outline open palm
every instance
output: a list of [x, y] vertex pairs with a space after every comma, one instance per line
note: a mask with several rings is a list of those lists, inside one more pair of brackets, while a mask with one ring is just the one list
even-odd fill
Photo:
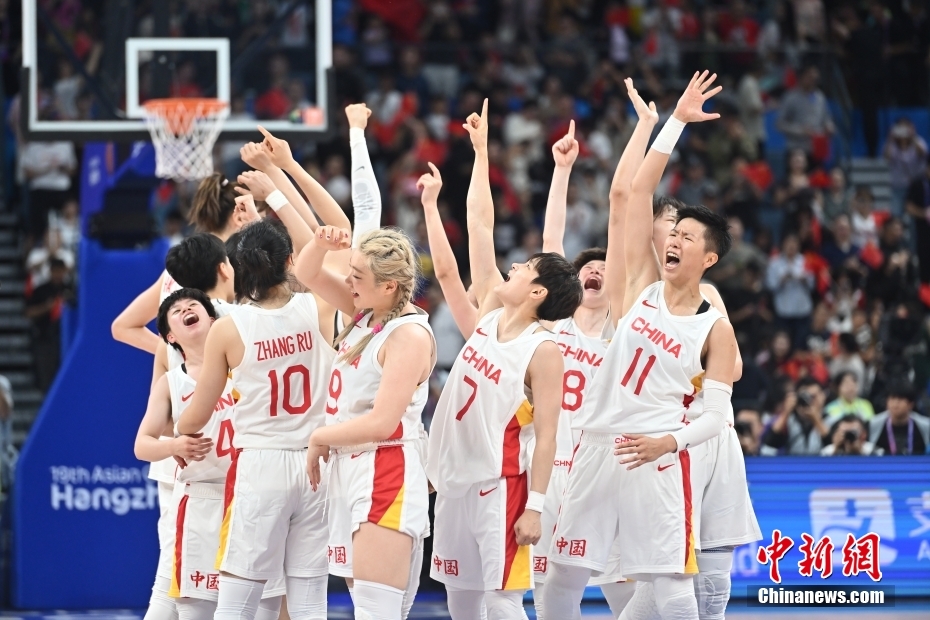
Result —
[[708, 91], [708, 89], [717, 77], [714, 73], [709, 78], [706, 70], [700, 74], [696, 72], [678, 102], [674, 114], [675, 118], [686, 123], [699, 122], [716, 119], [721, 116], [717, 113], [707, 113], [702, 110], [703, 103], [722, 90], [722, 86], [718, 86]]

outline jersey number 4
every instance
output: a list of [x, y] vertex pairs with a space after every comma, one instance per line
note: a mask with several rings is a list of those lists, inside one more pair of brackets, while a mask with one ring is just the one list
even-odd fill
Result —
[[[634, 395], [640, 395], [643, 385], [648, 375], [656, 360], [656, 355], [650, 355], [647, 359], [644, 367], [637, 381], [634, 391]], [[626, 388], [637, 368], [644, 349], [640, 347], [635, 350], [635, 354], [630, 366], [627, 370], [621, 381], [622, 386]]]
[[[283, 385], [283, 391], [279, 386], [278, 374], [276, 370], [269, 371], [268, 376], [271, 386], [270, 417], [278, 416], [279, 394], [283, 394], [281, 401], [281, 406], [288, 414], [297, 415], [306, 413], [311, 404], [310, 372], [304, 365], [296, 365], [290, 367], [283, 373], [280, 381]], [[296, 405], [293, 401], [294, 396], [292, 392], [292, 377], [299, 374], [299, 386], [298, 391], [302, 392], [301, 400]]]

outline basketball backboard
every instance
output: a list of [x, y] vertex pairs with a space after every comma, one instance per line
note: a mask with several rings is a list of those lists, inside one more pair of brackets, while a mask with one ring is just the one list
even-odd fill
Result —
[[257, 0], [247, 3], [222, 0], [103, 0], [84, 2], [80, 12], [71, 13], [35, 0], [23, 0], [23, 98], [20, 103], [20, 123], [26, 140], [119, 141], [127, 142], [151, 139], [142, 118], [142, 104], [149, 99], [169, 97], [214, 97], [229, 103], [231, 110], [218, 140], [259, 140], [256, 125], [260, 123], [276, 135], [293, 142], [324, 140], [332, 125], [332, 0]]

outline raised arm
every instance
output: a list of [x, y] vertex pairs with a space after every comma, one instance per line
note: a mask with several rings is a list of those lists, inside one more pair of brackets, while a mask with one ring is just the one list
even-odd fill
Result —
[[[351, 244], [351, 233], [346, 229], [340, 229], [330, 226], [324, 226], [316, 231], [313, 238], [300, 253], [295, 264], [294, 273], [298, 280], [331, 305], [349, 316], [353, 316], [355, 312], [353, 297], [345, 276], [340, 275], [325, 268], [324, 263], [328, 252], [349, 249]], [[348, 277], [355, 277], [351, 272]]]
[[161, 276], [157, 281], [139, 295], [116, 317], [111, 325], [111, 333], [114, 339], [152, 354], [156, 353], [160, 338], [145, 326], [155, 318], [158, 312], [160, 291], [163, 283]]
[[638, 121], [633, 133], [622, 154], [611, 183], [609, 198], [610, 206], [608, 228], [608, 241], [606, 255], [606, 285], [611, 308], [617, 309], [610, 316], [615, 327], [621, 317], [626, 286], [626, 273], [624, 249], [624, 229], [627, 205], [630, 198], [632, 180], [643, 161], [649, 138], [659, 118], [653, 103], [647, 106], [640, 96], [633, 96], [632, 80], [627, 77], [626, 84], [638, 116]]
[[489, 166], [487, 146], [488, 122], [488, 100], [485, 98], [480, 116], [474, 112], [469, 116], [463, 126], [469, 134], [475, 153], [475, 161], [466, 200], [467, 208], [467, 225], [469, 237], [469, 258], [472, 281], [479, 307], [478, 319], [488, 312], [500, 306], [500, 302], [493, 293], [493, 288], [503, 280], [496, 263], [495, 256], [493, 231], [494, 223], [494, 208], [489, 179]]
[[579, 151], [579, 144], [574, 137], [575, 127], [574, 120], [572, 120], [567, 134], [553, 145], [552, 150], [555, 166], [551, 183], [546, 207], [543, 234], [543, 252], [554, 252], [564, 256], [563, 241], [566, 221], [567, 195], [569, 180], [572, 168]]
[[370, 159], [364, 132], [369, 118], [372, 112], [364, 103], [348, 105], [345, 110], [348, 119], [351, 157], [351, 191], [354, 214], [354, 222], [352, 246], [357, 247], [361, 236], [380, 227], [381, 223], [382, 204], [381, 195]]
[[[703, 113], [702, 104], [721, 90], [720, 86], [707, 91], [717, 76], [706, 71], [702, 74], [695, 74], [679, 101], [674, 112], [654, 142], [633, 179], [624, 232], [627, 289], [625, 293], [623, 312], [625, 314], [646, 286], [660, 279], [658, 264], [653, 260], [652, 225], [652, 196], [659, 183], [677, 139], [688, 122], [699, 122], [719, 118], [719, 114]], [[630, 81], [627, 86], [631, 97], [639, 98]]]
[[460, 331], [466, 340], [470, 337], [477, 323], [478, 309], [469, 301], [466, 289], [459, 274], [457, 262], [442, 224], [438, 209], [438, 197], [442, 184], [440, 172], [432, 163], [428, 163], [432, 172], [421, 175], [416, 187], [422, 191], [421, 200], [424, 210], [424, 218], [427, 229], [428, 241], [435, 274], [442, 290], [446, 302]]
[[[272, 163], [292, 177], [307, 197], [313, 209], [319, 217], [323, 224], [349, 229], [350, 223], [348, 218], [339, 205], [319, 183], [309, 175], [299, 163], [293, 158], [289, 144], [285, 141], [275, 137], [262, 126], [257, 127], [264, 136], [263, 148], [269, 153]], [[315, 232], [316, 227], [311, 225]]]
[[160, 439], [171, 421], [171, 412], [170, 395], [167, 377], [163, 375], [155, 384], [151, 391], [146, 412], [140, 424], [134, 446], [135, 456], [142, 461], [154, 462], [177, 456], [187, 462], [203, 460], [212, 448], [212, 439], [200, 437], [179, 437], [164, 441]]
[[231, 365], [229, 359], [234, 348], [239, 348], [238, 359], [233, 366], [237, 366], [241, 361], [243, 347], [240, 336], [232, 317], [228, 316], [216, 321], [208, 333], [205, 345], [204, 360], [191, 403], [177, 422], [177, 432], [182, 435], [198, 434], [209, 421], [226, 385]]

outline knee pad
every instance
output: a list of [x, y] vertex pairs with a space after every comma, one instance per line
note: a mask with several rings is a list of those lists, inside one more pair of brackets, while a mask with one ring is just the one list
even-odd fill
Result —
[[175, 599], [168, 596], [167, 591], [171, 581], [167, 578], [161, 577], [156, 577], [155, 582], [153, 586], [148, 608], [144, 616], [143, 620], [178, 620], [178, 611]]
[[213, 620], [216, 608], [216, 602], [212, 601], [189, 598], [177, 599], [178, 616], [180, 620]]
[[556, 563], [551, 563], [543, 594], [543, 605], [547, 617], [554, 619], [564, 619], [573, 618], [579, 613], [581, 600], [592, 571], [587, 568]]
[[525, 590], [498, 590], [485, 593], [484, 601], [487, 608], [487, 620], [526, 620], [527, 616], [522, 603]]
[[261, 599], [255, 616], [255, 620], [277, 620], [280, 618], [283, 595], [279, 596]]
[[328, 575], [313, 577], [286, 577], [286, 586], [288, 614], [292, 620], [325, 620], [327, 616], [327, 591]]
[[476, 618], [487, 620], [487, 614], [485, 604], [485, 592], [473, 590], [461, 590], [447, 587], [447, 604], [452, 620], [472, 620]]
[[684, 575], [654, 575], [653, 580], [653, 586], [655, 593], [656, 606], [662, 620], [698, 620], [697, 606], [692, 577]]
[[623, 609], [619, 616], [619, 620], [657, 620], [660, 618], [656, 602], [656, 597], [654, 587], [651, 580], [649, 581], [635, 581], [634, 594]]
[[623, 610], [631, 600], [635, 592], [636, 586], [636, 582], [632, 581], [619, 582], [606, 584], [600, 586], [613, 616], [619, 617]]
[[222, 573], [220, 577], [219, 593], [214, 620], [255, 620], [256, 614], [260, 604], [264, 586], [263, 582], [246, 579], [228, 574]]
[[699, 616], [702, 620], [723, 620], [731, 589], [731, 578], [730, 574], [733, 558], [732, 548], [722, 548], [718, 550], [698, 551], [697, 556], [697, 562], [700, 573], [694, 577], [695, 591], [697, 599]]
[[404, 591], [384, 584], [355, 579], [354, 583], [355, 615], [355, 620], [400, 620], [403, 601]]

